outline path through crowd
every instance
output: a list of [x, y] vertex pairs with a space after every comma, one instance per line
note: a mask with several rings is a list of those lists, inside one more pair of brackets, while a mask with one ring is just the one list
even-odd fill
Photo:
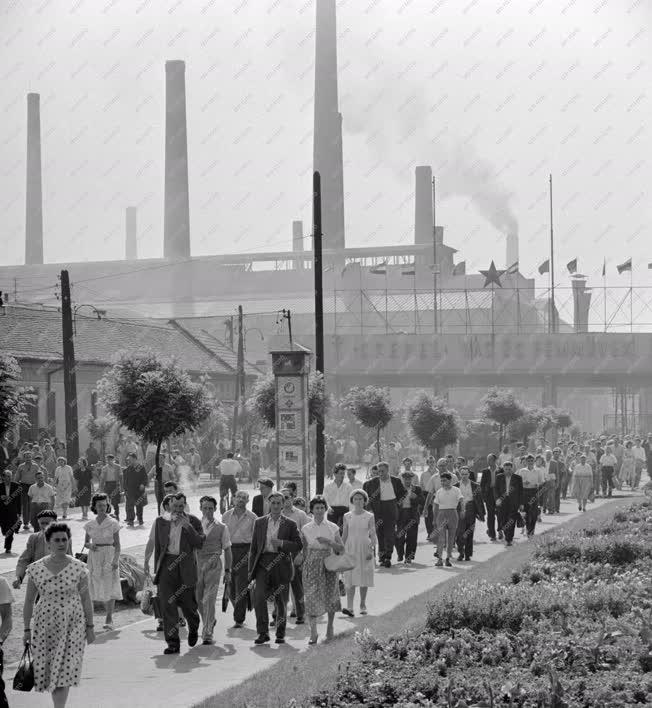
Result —
[[[188, 648], [183, 629], [181, 655], [163, 656], [165, 643], [161, 634], [156, 632], [154, 618], [148, 618], [98, 636], [96, 642], [86, 648], [81, 685], [70, 692], [69, 708], [130, 708], [136, 705], [164, 705], [168, 708], [186, 708], [237, 684], [272, 665], [281, 658], [295, 652], [319, 651], [319, 646], [309, 647], [307, 643], [309, 632], [308, 625], [297, 626], [289, 620], [286, 645], [254, 646], [255, 620], [253, 613], [248, 614], [244, 629], [234, 629], [230, 607], [226, 614], [219, 613], [215, 633], [216, 645]], [[393, 565], [391, 569], [377, 569], [374, 588], [370, 589], [367, 604], [371, 615], [363, 617], [350, 618], [338, 614], [335, 623], [336, 634], [358, 627], [373, 627], [374, 617], [389, 612], [408, 598], [418, 595], [447, 580], [454, 574], [462, 573], [476, 565], [490, 560], [498, 554], [512, 552], [502, 544], [489, 542], [484, 524], [478, 524], [473, 561], [455, 563], [453, 568], [434, 568], [432, 545], [426, 541], [422, 531], [415, 561], [411, 566]], [[9, 691], [10, 706], [17, 708], [44, 708], [52, 704], [49, 694], [21, 693]], [[545, 516], [536, 533], [550, 529], [579, 515], [575, 500], [563, 501], [560, 515]], [[142, 544], [146, 541], [147, 530], [132, 531], [134, 540]], [[13, 667], [7, 666], [4, 673], [10, 686]], [[527, 543], [526, 537], [517, 532], [515, 543]], [[123, 544], [128, 548], [130, 530], [125, 530]], [[608, 500], [598, 499], [590, 508], [604, 505]], [[325, 630], [325, 619], [320, 625], [320, 642]], [[196, 508], [197, 497], [189, 499], [191, 508]]]

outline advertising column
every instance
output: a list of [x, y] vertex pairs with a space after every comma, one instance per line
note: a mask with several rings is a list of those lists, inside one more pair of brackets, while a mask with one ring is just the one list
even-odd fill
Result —
[[276, 428], [277, 444], [277, 489], [281, 489], [287, 481], [295, 482], [297, 486], [297, 495], [309, 499], [310, 495], [308, 434], [309, 430], [308, 403], [308, 383], [311, 352], [303, 348], [290, 351], [272, 351], [272, 366], [275, 379]]

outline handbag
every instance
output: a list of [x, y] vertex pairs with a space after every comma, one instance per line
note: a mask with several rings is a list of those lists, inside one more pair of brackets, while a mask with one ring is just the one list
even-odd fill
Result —
[[18, 691], [28, 692], [32, 690], [34, 686], [34, 671], [31, 653], [29, 645], [27, 645], [24, 651], [17, 670], [13, 680], [13, 690]]
[[153, 603], [154, 589], [150, 581], [147, 581], [145, 588], [140, 593], [140, 608], [142, 613], [149, 616], [154, 615], [154, 607]]
[[354, 557], [350, 554], [346, 553], [340, 554], [332, 554], [323, 559], [326, 570], [333, 572], [341, 572], [353, 570], [355, 568], [356, 564]]
[[80, 561], [84, 563], [88, 563], [88, 554], [83, 552], [77, 552], [79, 553], [75, 553], [75, 558]]

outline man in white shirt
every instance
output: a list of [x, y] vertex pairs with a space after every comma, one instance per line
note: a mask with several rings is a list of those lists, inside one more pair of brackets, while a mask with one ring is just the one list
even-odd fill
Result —
[[[529, 453], [526, 457], [526, 465], [517, 472], [522, 479], [523, 485], [523, 504], [525, 508], [526, 516], [526, 528], [528, 539], [534, 535], [536, 523], [539, 515], [539, 501], [540, 493], [545, 483], [545, 466], [535, 467], [535, 456]], [[541, 462], [543, 462], [543, 457], [541, 456]]]
[[435, 566], [440, 567], [445, 564], [442, 557], [445, 542], [447, 550], [447, 557], [445, 563], [446, 567], [452, 567], [451, 558], [455, 544], [460, 511], [463, 500], [463, 494], [458, 487], [453, 487], [451, 483], [451, 475], [448, 471], [440, 474], [441, 486], [435, 493], [433, 505], [434, 509], [434, 519], [438, 534], [436, 555], [438, 560]]
[[347, 470], [347, 478], [348, 482], [351, 486], [352, 489], [362, 489], [363, 484], [356, 476], [357, 470], [350, 466]]
[[513, 461], [513, 455], [509, 451], [509, 445], [504, 445], [501, 453], [498, 458], [498, 467], [502, 468], [506, 461]]
[[459, 482], [459, 478], [455, 473], [448, 470], [448, 458], [441, 458], [437, 461], [437, 465], [436, 469], [428, 483], [427, 489], [423, 490], [427, 493], [426, 504], [426, 510], [433, 503], [434, 495], [442, 487], [441, 477], [444, 472], [448, 473], [451, 478], [451, 484], [455, 485]]
[[342, 463], [337, 463], [334, 469], [334, 480], [324, 487], [323, 495], [328, 503], [328, 513], [327, 517], [328, 521], [337, 524], [341, 534], [343, 525], [343, 516], [350, 510], [350, 495], [353, 490], [352, 486], [344, 479], [346, 471], [346, 466]]
[[219, 463], [221, 508], [223, 503], [222, 501], [230, 492], [233, 498], [237, 492], [237, 484], [236, 479], [241, 473], [241, 465], [236, 459], [235, 461], [233, 452], [228, 452], [226, 458]]
[[55, 495], [55, 489], [44, 481], [45, 477], [43, 470], [38, 470], [35, 474], [36, 482], [29, 487], [28, 494], [30, 501], [30, 521], [35, 533], [39, 531], [39, 526], [37, 518], [39, 512], [41, 511], [54, 509]]
[[614, 485], [614, 476], [617, 465], [617, 459], [613, 452], [613, 448], [608, 444], [605, 454], [603, 454], [600, 460], [600, 464], [602, 476], [602, 493], [603, 497], [612, 497], [612, 493]]

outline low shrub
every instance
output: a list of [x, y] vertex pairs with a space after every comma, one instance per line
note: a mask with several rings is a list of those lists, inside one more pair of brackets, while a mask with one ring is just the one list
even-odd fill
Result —
[[652, 522], [649, 499], [609, 522], [577, 534], [560, 533], [540, 541], [531, 561], [502, 584], [462, 583], [456, 591], [427, 606], [427, 622], [422, 632], [395, 636], [381, 642], [366, 630], [356, 635], [361, 656], [339, 676], [335, 687], [312, 698], [308, 705], [335, 708], [347, 706], [419, 706], [555, 708], [611, 708], [615, 706], [652, 705], [652, 553]]

